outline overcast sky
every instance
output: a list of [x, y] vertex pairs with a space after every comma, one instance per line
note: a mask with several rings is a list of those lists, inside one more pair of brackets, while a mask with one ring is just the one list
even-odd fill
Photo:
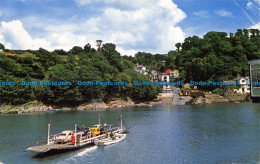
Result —
[[175, 43], [183, 41], [185, 37], [196, 35], [201, 37], [210, 31], [234, 32], [238, 29], [251, 28], [260, 28], [260, 0], [0, 0], [0, 43], [4, 44], [7, 49], [37, 49], [41, 47], [48, 50], [61, 49], [69, 50], [74, 46], [79, 46], [83, 47], [87, 42], [96, 48], [96, 40], [101, 39], [105, 43], [115, 43], [121, 55], [134, 55], [137, 51], [164, 54], [171, 50], [175, 50]]

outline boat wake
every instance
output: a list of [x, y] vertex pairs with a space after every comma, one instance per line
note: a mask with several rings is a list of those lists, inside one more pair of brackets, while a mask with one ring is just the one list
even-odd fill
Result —
[[84, 157], [84, 160], [86, 156], [90, 156], [90, 154], [94, 152], [95, 150], [96, 152], [97, 146], [93, 146], [93, 147], [86, 148], [79, 152], [60, 162], [57, 163], [63, 163], [61, 164], [66, 163], [76, 162], [77, 160], [77, 162], [83, 160]]
[[91, 147], [84, 149], [80, 152], [75, 155], [75, 157], [86, 156], [87, 155], [88, 157], [89, 153], [94, 152], [97, 148], [97, 146], [92, 146], [94, 147]]

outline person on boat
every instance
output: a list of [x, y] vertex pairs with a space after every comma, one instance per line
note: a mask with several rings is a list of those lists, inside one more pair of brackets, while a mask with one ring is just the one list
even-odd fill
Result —
[[110, 136], [110, 137], [113, 141], [115, 139], [114, 136], [114, 135], [111, 131]]
[[72, 134], [71, 139], [72, 144], [76, 143], [75, 142], [75, 136], [73, 135]]
[[104, 134], [104, 127], [101, 127], [100, 131], [100, 135], [103, 134]]

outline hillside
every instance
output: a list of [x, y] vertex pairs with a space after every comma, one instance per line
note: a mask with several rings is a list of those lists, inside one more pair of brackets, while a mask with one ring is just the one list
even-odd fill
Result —
[[122, 58], [119, 53], [115, 50], [116, 46], [113, 44], [104, 44], [100, 52], [98, 52], [87, 44], [84, 48], [75, 46], [70, 51], [56, 50], [54, 52], [50, 52], [41, 48], [37, 51], [25, 50], [9, 50], [5, 49], [0, 55], [0, 91], [0, 104], [21, 104], [35, 100], [37, 100], [48, 104], [65, 105], [71, 106], [89, 102], [109, 101], [115, 98], [127, 99], [129, 97], [137, 102], [150, 100], [156, 97], [158, 92], [160, 91], [160, 88], [156, 86], [133, 86], [133, 80], [142, 81], [148, 81], [148, 77], [140, 74], [132, 69], [133, 63]]

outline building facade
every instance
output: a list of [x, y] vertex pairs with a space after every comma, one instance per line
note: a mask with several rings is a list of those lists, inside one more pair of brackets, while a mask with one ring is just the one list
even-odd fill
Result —
[[260, 59], [256, 60], [253, 60], [248, 62], [250, 69], [250, 84], [251, 90], [250, 94], [253, 101], [254, 102], [260, 102]]

